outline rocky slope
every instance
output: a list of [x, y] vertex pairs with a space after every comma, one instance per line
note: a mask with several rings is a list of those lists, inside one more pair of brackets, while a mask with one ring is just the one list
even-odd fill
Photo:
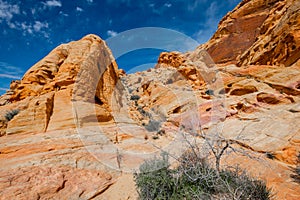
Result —
[[238, 164], [253, 175], [265, 180], [274, 193], [274, 199], [300, 199], [299, 179], [295, 173], [295, 168], [299, 165], [300, 145], [300, 105], [299, 14], [299, 0], [244, 0], [231, 12], [224, 17], [212, 39], [192, 52], [182, 53], [176, 52], [162, 53], [155, 68], [134, 74], [124, 75], [118, 68], [108, 47], [98, 36], [88, 35], [80, 40], [59, 46], [31, 68], [20, 81], [12, 82], [10, 91], [0, 98], [0, 199], [138, 199], [131, 173], [143, 160], [155, 155], [159, 155], [162, 149], [177, 156], [187, 145], [187, 137], [196, 137], [205, 156], [209, 157], [206, 144], [208, 138], [216, 147], [227, 140], [236, 152], [227, 151], [222, 160], [223, 166]]
[[[53, 50], [44, 58], [27, 71], [22, 80], [13, 82], [7, 94], [1, 97], [1, 124], [0, 161], [1, 165], [0, 172], [0, 199], [89, 199], [99, 195], [116, 181], [112, 174], [117, 174], [98, 165], [98, 161], [90, 154], [86, 150], [75, 129], [76, 122], [94, 124], [101, 122], [108, 122], [112, 120], [110, 99], [119, 78], [119, 71], [111, 53], [105, 42], [95, 35], [87, 35], [81, 40], [61, 45]], [[76, 121], [74, 117], [74, 101], [92, 105], [96, 113], [97, 120], [90, 119], [91, 112], [81, 112], [82, 118]]]
[[299, 51], [300, 49], [300, 18], [299, 14], [300, 6], [300, 2], [296, 0], [270, 0], [266, 1], [262, 0], [243, 0], [234, 10], [226, 15], [221, 21], [217, 31], [209, 42], [199, 48], [205, 48], [213, 58], [216, 63], [232, 63], [240, 65], [280, 65], [289, 66], [295, 63], [300, 57]]

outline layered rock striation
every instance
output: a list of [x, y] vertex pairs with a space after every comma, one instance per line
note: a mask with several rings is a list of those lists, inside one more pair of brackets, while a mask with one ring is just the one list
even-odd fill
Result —
[[81, 40], [60, 45], [52, 51], [44, 58], [29, 69], [20, 81], [15, 81], [11, 83], [10, 90], [6, 96], [6, 100], [3, 103], [0, 110], [4, 115], [14, 109], [20, 112], [4, 126], [1, 131], [2, 135], [6, 133], [9, 134], [27, 132], [42, 132], [48, 130], [54, 130], [66, 128], [75, 128], [72, 105], [72, 101], [81, 101], [85, 102], [96, 103], [96, 109], [101, 116], [99, 120], [107, 121], [111, 120], [110, 109], [110, 99], [119, 78], [118, 69], [111, 52], [102, 39], [95, 35], [88, 35], [81, 39]]
[[260, 0], [243, 0], [234, 10], [230, 12], [222, 19], [216, 32], [210, 40], [199, 48], [207, 50], [216, 63], [231, 63], [239, 65], [237, 66], [248, 65], [279, 65], [290, 66], [296, 62], [300, 57], [299, 53], [300, 43], [299, 29], [300, 25], [300, 15], [299, 17], [300, 3], [296, 0], [272, 0], [268, 1]]
[[[243, 0], [235, 9], [223, 18], [216, 33], [207, 43], [200, 46], [194, 51], [185, 53], [175, 52], [162, 53], [154, 69], [127, 75], [119, 71], [110, 50], [98, 36], [88, 35], [80, 40], [59, 46], [26, 72], [22, 80], [12, 82], [10, 90], [0, 98], [0, 199], [20, 198], [55, 199], [67, 198], [74, 199], [138, 199], [132, 175], [119, 173], [124, 169], [139, 165], [148, 154], [166, 148], [174, 152], [184, 145], [184, 139], [177, 141], [179, 133], [196, 137], [200, 144], [204, 144], [210, 139], [222, 142], [227, 141], [237, 151], [226, 151], [221, 165], [238, 165], [252, 174], [266, 181], [268, 187], [272, 188], [274, 199], [299, 199], [300, 193], [296, 169], [300, 164], [299, 158], [300, 152], [300, 113], [299, 6], [299, 0]], [[207, 146], [202, 145], [203, 151], [207, 152]], [[218, 132], [218, 138], [213, 138]]]

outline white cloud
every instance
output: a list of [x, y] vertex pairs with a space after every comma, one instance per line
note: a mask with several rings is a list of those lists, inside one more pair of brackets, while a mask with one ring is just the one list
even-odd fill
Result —
[[10, 89], [6, 88], [2, 88], [1, 86], [0, 91], [5, 91], [5, 92]]
[[31, 24], [27, 24], [26, 22], [22, 22], [19, 26], [22, 31], [23, 29], [24, 33], [27, 33], [32, 34], [33, 32], [33, 28]]
[[11, 65], [5, 62], [0, 62], [0, 78], [18, 79], [20, 79], [23, 74], [24, 74], [24, 71], [21, 69], [17, 67]]
[[79, 12], [83, 12], [83, 9], [79, 7], [76, 7], [76, 11]]
[[112, 30], [108, 30], [107, 33], [108, 36], [111, 37], [115, 37], [118, 33]]
[[55, 0], [49, 0], [45, 2], [42, 3], [46, 6], [51, 7], [61, 7], [62, 5], [63, 4], [59, 1]]
[[46, 22], [35, 21], [34, 25], [33, 26], [34, 31], [39, 32], [43, 29], [46, 28], [48, 28], [48, 23]]
[[198, 42], [203, 43], [207, 42], [217, 29], [217, 28], [219, 21], [218, 17], [218, 13], [220, 9], [219, 5], [215, 2], [212, 2], [209, 7], [206, 11], [205, 15], [206, 15], [204, 24], [203, 24], [205, 28], [202, 28], [204, 29], [198, 31], [195, 35], [197, 39]]
[[35, 15], [36, 14], [36, 10], [37, 9], [33, 8], [31, 10], [32, 15]]
[[[0, 85], [1, 83], [0, 91], [3, 91], [9, 90], [9, 82], [13, 80], [20, 80], [22, 77], [24, 73], [24, 70], [18, 67], [13, 66], [5, 62], [1, 62], [0, 60]], [[1, 92], [0, 93], [1, 96]]]
[[[9, 27], [5, 29], [0, 31], [4, 34], [8, 33], [7, 29], [11, 29], [19, 31], [24, 35], [28, 34], [32, 35], [36, 33], [45, 37], [45, 38], [49, 38], [49, 34], [47, 28], [48, 30], [49, 25], [46, 21], [42, 22], [43, 21], [29, 21], [27, 17], [28, 12], [24, 11], [18, 4], [15, 4], [9, 3], [13, 1], [4, 0], [0, 0], [0, 23], [4, 23]], [[32, 8], [28, 11], [33, 15], [37, 15], [38, 12], [43, 12], [43, 10], [47, 7], [55, 7], [60, 6], [62, 5], [60, 1], [58, 0], [47, 0], [49, 1], [42, 2], [42, 8]], [[22, 19], [17, 20], [13, 17], [17, 15], [22, 17], [23, 21]]]
[[48, 22], [34, 21], [33, 23], [25, 22], [9, 22], [7, 23], [10, 28], [12, 29], [21, 30], [23, 33], [23, 35], [29, 34], [31, 35], [37, 33], [41, 34], [45, 37], [48, 38], [49, 36], [48, 30], [49, 26]]
[[0, 74], [0, 78], [4, 78], [15, 79], [21, 79], [21, 77], [20, 76], [16, 76], [8, 74]]
[[88, 3], [93, 3], [93, 0], [87, 0]]
[[173, 6], [172, 5], [171, 3], [165, 3], [164, 6], [169, 8]]
[[20, 9], [18, 5], [13, 5], [1, 0], [0, 1], [0, 18], [1, 22], [3, 20], [10, 21], [13, 17], [14, 15], [19, 14], [20, 14]]
[[70, 15], [66, 13], [65, 13], [62, 11], [60, 11], [59, 14], [65, 17], [68, 17]]
[[16, 25], [14, 25], [16, 24], [9, 21], [8, 23], [7, 21], [7, 25], [12, 29], [17, 29]]
[[195, 10], [198, 6], [199, 2], [197, 1], [193, 2], [195, 3], [188, 4], [187, 9], [188, 7], [188, 11], [192, 12], [195, 11]]

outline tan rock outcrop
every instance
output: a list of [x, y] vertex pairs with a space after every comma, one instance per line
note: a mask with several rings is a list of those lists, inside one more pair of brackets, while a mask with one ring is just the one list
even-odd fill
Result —
[[179, 68], [180, 66], [184, 65], [185, 61], [186, 61], [185, 57], [182, 53], [178, 52], [164, 52], [162, 53], [161, 53], [158, 59], [156, 68], [169, 67]]
[[[99, 115], [98, 120], [108, 121], [112, 119], [110, 112], [109, 114], [111, 96], [114, 91], [119, 77], [118, 69], [111, 52], [103, 40], [94, 35], [87, 35], [80, 40], [61, 45], [53, 50], [44, 58], [28, 70], [21, 81], [15, 81], [11, 83], [9, 94], [7, 98], [3, 99], [3, 104], [11, 103], [14, 104], [30, 97], [33, 98], [30, 102], [28, 108], [22, 109], [18, 116], [8, 123], [6, 133], [9, 134], [25, 132], [39, 132], [46, 131], [48, 127], [52, 130], [67, 128], [75, 128], [72, 101], [80, 101], [93, 103], [96, 102], [101, 108], [98, 109]], [[2, 110], [7, 109], [3, 106]], [[1, 129], [6, 126], [3, 124]]]
[[44, 133], [34, 134], [33, 133], [8, 135], [1, 138], [0, 149], [0, 160], [1, 164], [0, 175], [0, 199], [31, 199], [35, 198], [46, 199], [85, 199], [96, 198], [109, 188], [116, 180], [117, 174], [105, 169], [101, 163], [90, 154], [79, 138], [77, 133], [73, 130], [61, 130]]
[[[207, 140], [220, 142], [229, 141], [235, 151], [225, 151], [221, 161], [225, 165], [237, 164], [255, 176], [267, 181], [267, 186], [273, 188], [274, 199], [300, 199], [300, 185], [293, 179], [294, 169], [299, 165], [300, 145], [300, 80], [299, 39], [299, 0], [243, 0], [233, 11], [227, 14], [219, 24], [219, 28], [210, 41], [191, 52], [184, 53], [176, 52], [162, 53], [155, 68], [133, 74], [126, 75], [124, 71], [118, 69], [110, 51], [103, 41], [95, 35], [88, 35], [80, 40], [59, 46], [27, 72], [21, 81], [12, 82], [10, 89], [0, 100], [0, 199], [26, 199], [30, 198], [43, 199], [137, 199], [137, 194], [132, 174], [122, 174], [115, 170], [136, 169], [145, 159], [145, 155], [158, 155], [162, 149], [175, 152], [185, 145], [184, 133], [186, 137], [195, 136], [194, 140], [207, 153]], [[9, 119], [5, 117], [6, 113], [18, 109], [19, 113]], [[218, 65], [216, 65], [203, 49], [207, 50]]]
[[247, 51], [244, 52], [240, 57], [238, 61], [239, 66], [243, 65], [258, 64], [262, 65], [266, 64], [271, 65], [278, 65], [282, 64], [287, 67], [295, 63], [300, 57], [300, 15], [298, 14], [300, 11], [300, 2], [296, 0], [287, 0], [285, 1], [280, 1], [274, 2], [274, 6], [272, 6], [268, 16], [260, 28], [260, 33], [256, 40]]
[[94, 198], [102, 193], [113, 184], [112, 178], [110, 175], [94, 170], [77, 169], [75, 168], [63, 166], [51, 167], [40, 167], [30, 167], [19, 169], [15, 169], [0, 173], [1, 180], [0, 185], [1, 190], [0, 195], [0, 200], [9, 199], [29, 199], [27, 198], [36, 199], [65, 199], [66, 197], [69, 199], [89, 199]]
[[14, 134], [27, 132], [32, 133], [36, 133], [45, 132], [47, 129], [48, 124], [50, 120], [50, 118], [53, 112], [54, 96], [54, 92], [50, 92], [52, 93], [49, 93], [33, 99], [29, 104], [28, 108], [22, 111], [17, 115], [10, 121], [8, 123], [7, 127], [6, 134]]

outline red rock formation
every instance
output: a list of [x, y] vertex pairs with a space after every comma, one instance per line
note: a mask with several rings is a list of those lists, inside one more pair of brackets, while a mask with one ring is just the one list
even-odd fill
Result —
[[186, 60], [184, 55], [178, 52], [173, 52], [167, 53], [169, 52], [164, 52], [162, 53], [161, 53], [158, 59], [156, 68], [169, 67], [179, 68], [180, 66], [184, 65], [184, 63]]
[[205, 44], [199, 47], [201, 49], [206, 49], [216, 63], [237, 63], [239, 66], [252, 64], [261, 65], [277, 65], [282, 64], [286, 66], [289, 66], [296, 62], [300, 57], [300, 32], [299, 34], [300, 18], [299, 14], [300, 6], [300, 2], [296, 0], [271, 0], [267, 1], [263, 0], [243, 0], [233, 11], [228, 13], [220, 22], [218, 29], [212, 38]]
[[[110, 108], [109, 101], [119, 78], [118, 69], [111, 52], [103, 40], [94, 35], [88, 35], [81, 39], [81, 40], [61, 45], [53, 50], [44, 58], [28, 70], [21, 81], [12, 81], [8, 97], [4, 103], [10, 102], [16, 105], [23, 100], [23, 108], [20, 108], [20, 113], [9, 122], [2, 120], [1, 131], [0, 135], [26, 132], [42, 132], [47, 130], [54, 130], [75, 127], [72, 105], [72, 101], [81, 101], [94, 103], [95, 99], [100, 104], [98, 110], [99, 120], [108, 121], [112, 119], [109, 112]], [[9, 112], [8, 108], [12, 104], [1, 107], [2, 112]]]
[[[59, 46], [27, 72], [21, 81], [16, 81], [11, 84], [11, 91], [0, 98], [0, 191], [0, 199], [10, 199], [15, 197], [21, 199], [35, 198], [46, 199], [52, 198], [95, 199], [136, 198], [135, 188], [131, 174], [121, 176], [102, 163], [110, 160], [112, 165], [134, 166], [143, 160], [132, 155], [121, 157], [125, 160], [121, 165], [118, 155], [113, 152], [101, 152], [101, 144], [102, 135], [107, 137], [107, 141], [138, 156], [140, 152], [147, 153], [158, 150], [153, 146], [162, 147], [169, 146], [178, 135], [178, 131], [198, 135], [200, 126], [208, 137], [218, 131], [222, 139], [230, 141], [238, 150], [235, 155], [228, 152], [222, 162], [229, 164], [237, 164], [267, 181], [267, 185], [274, 189], [275, 199], [299, 199], [300, 193], [299, 185], [292, 179], [293, 170], [299, 162], [300, 144], [299, 124], [300, 114], [299, 6], [300, 2], [296, 0], [244, 0], [220, 22], [218, 30], [209, 42], [188, 53], [171, 52], [161, 54], [155, 69], [128, 75], [118, 69], [109, 49], [101, 39], [93, 35], [89, 35], [78, 41]], [[72, 107], [75, 100], [82, 105], [90, 105], [89, 109], [79, 107], [81, 119], [77, 121], [83, 128], [76, 132]], [[110, 100], [120, 75], [125, 86], [117, 99]], [[114, 119], [118, 126], [111, 123], [101, 123], [100, 128], [95, 125], [91, 112], [95, 112], [97, 122], [109, 122]], [[6, 113], [17, 109], [21, 111], [9, 121], [5, 118]], [[148, 132], [145, 127], [159, 121], [155, 132]], [[210, 57], [204, 55], [203, 48], [207, 50], [219, 65], [215, 66]], [[88, 134], [77, 137], [80, 131]], [[94, 152], [100, 153], [100, 157], [95, 156]], [[198, 137], [201, 144], [205, 141]], [[174, 149], [182, 145], [180, 142]], [[84, 136], [89, 138], [86, 142]], [[215, 126], [221, 127], [220, 131]]]

